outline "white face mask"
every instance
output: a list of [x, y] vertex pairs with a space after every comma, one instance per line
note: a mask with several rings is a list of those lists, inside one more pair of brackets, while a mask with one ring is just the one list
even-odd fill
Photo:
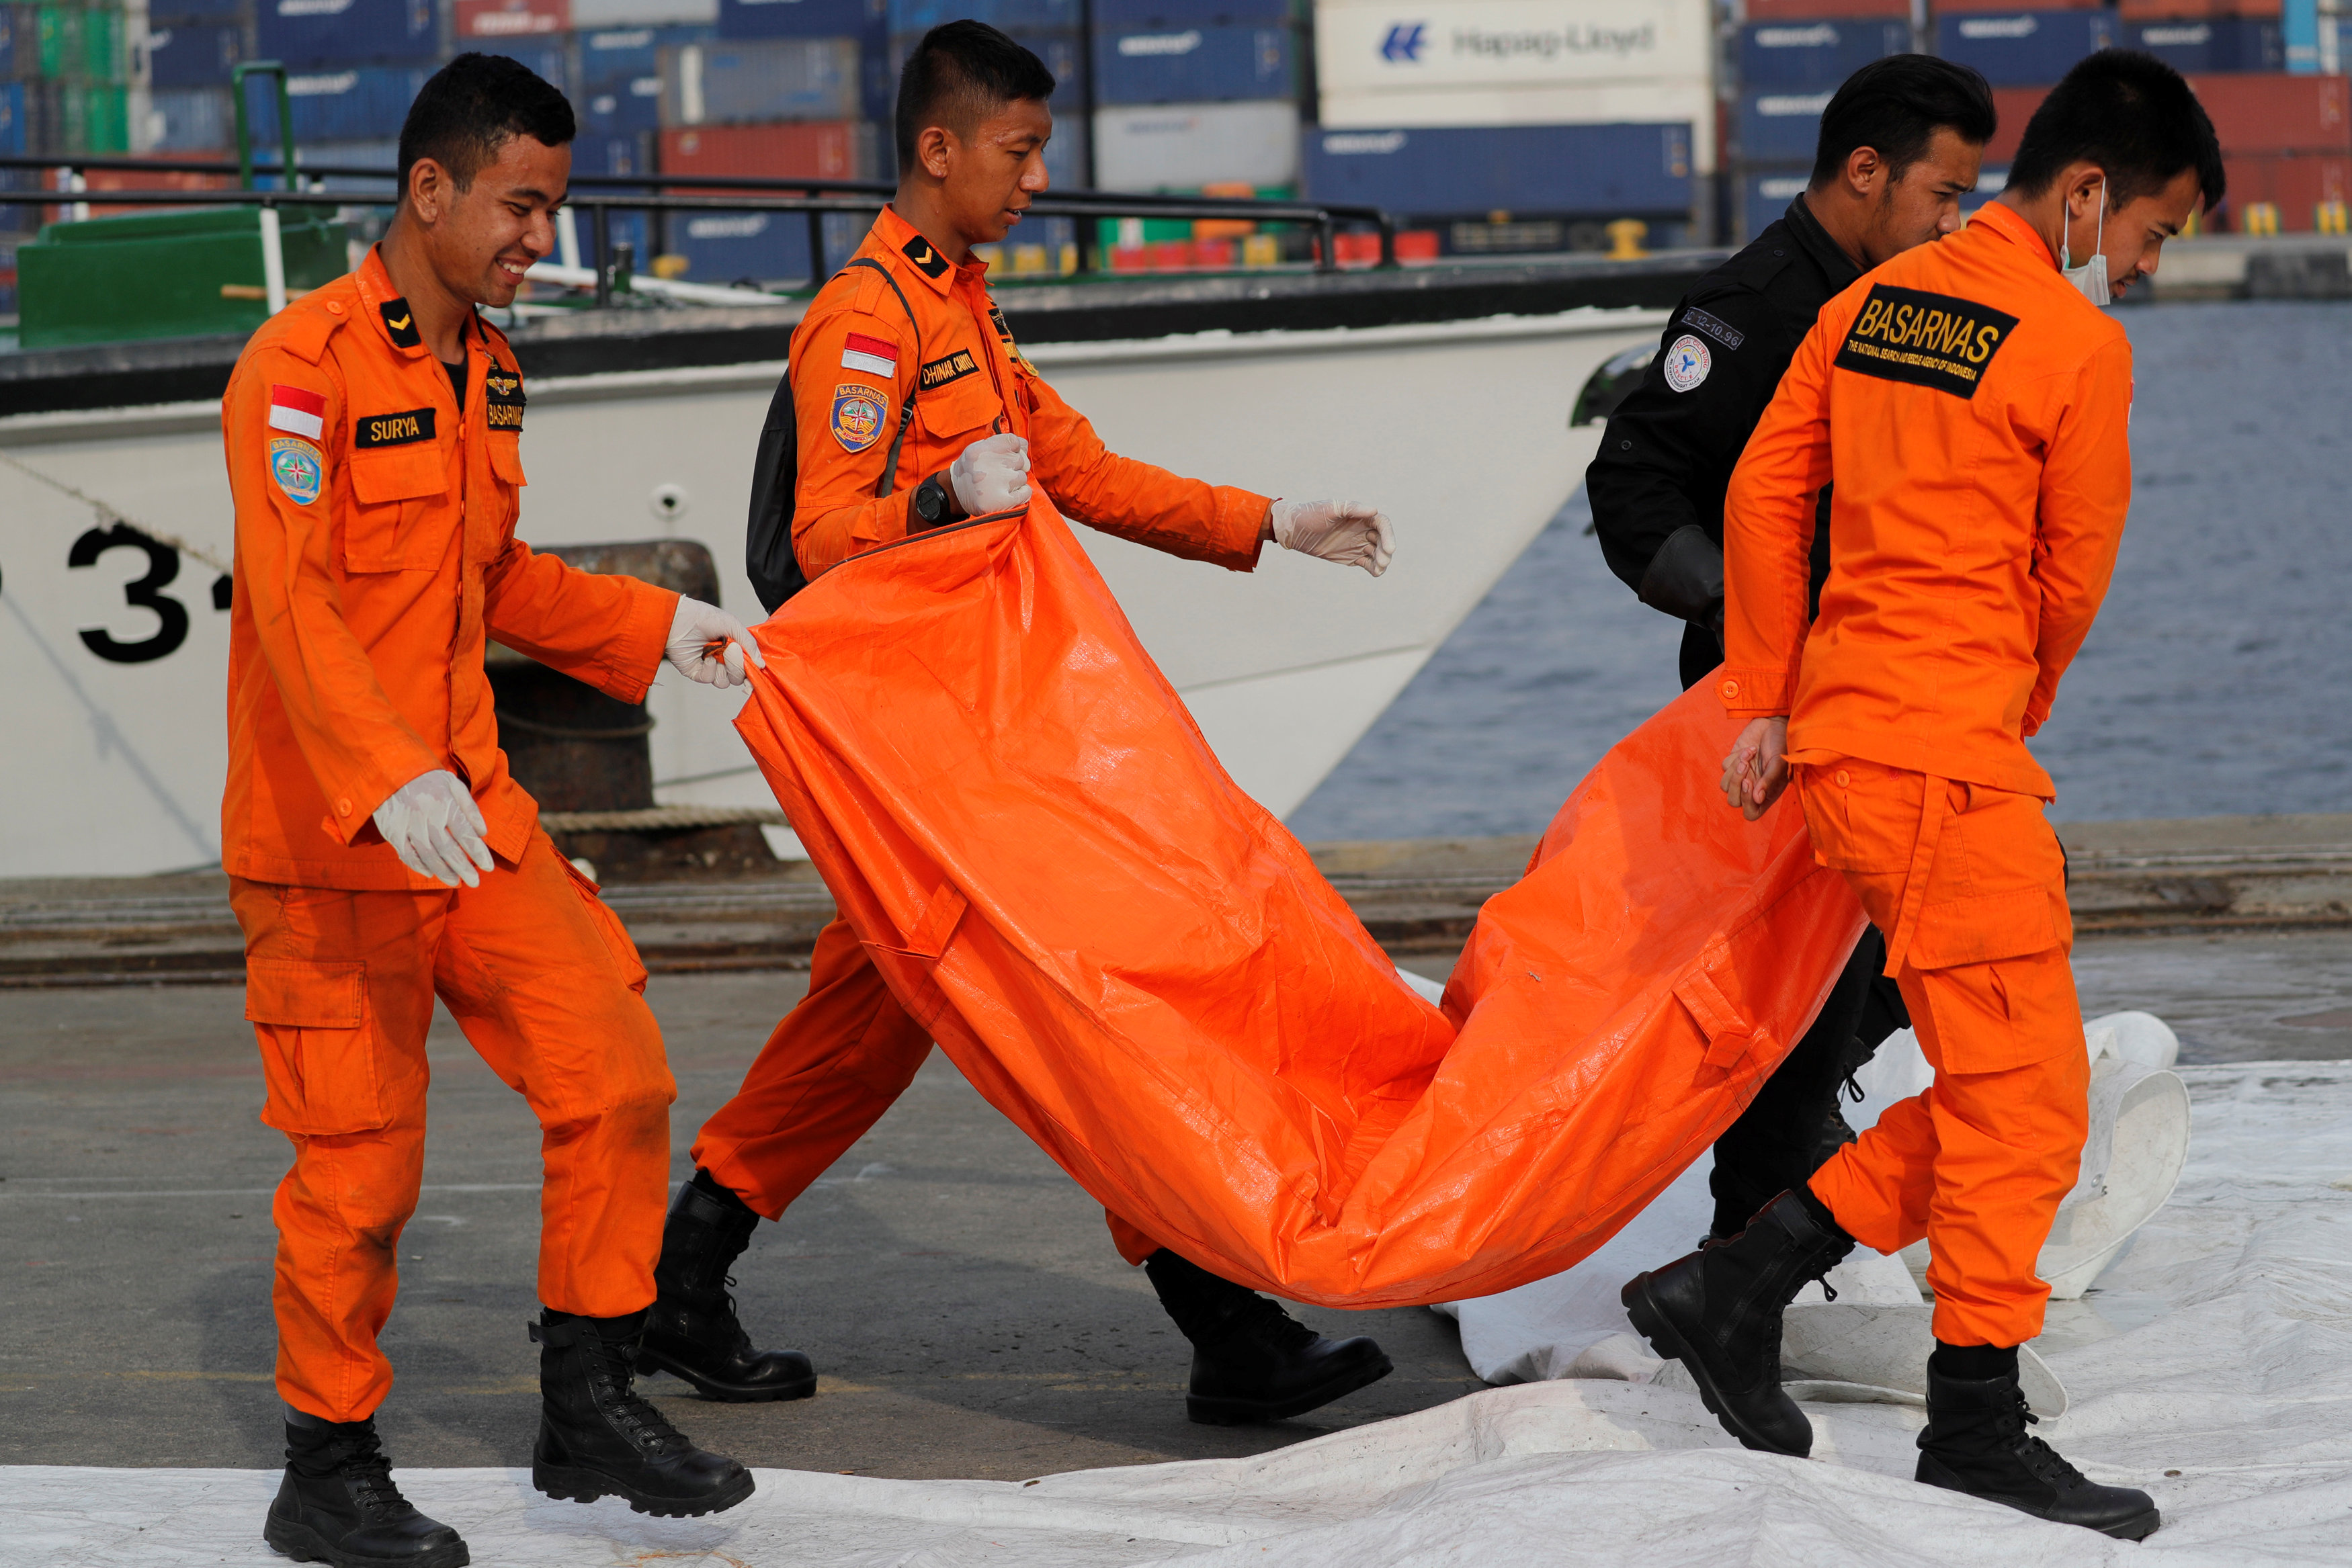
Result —
[[2061, 272], [2063, 277], [2095, 306], [2105, 308], [2111, 303], [2106, 256], [2097, 247], [2103, 245], [2104, 214], [2105, 204], [2105, 187], [2103, 180], [2099, 195], [2099, 213], [2094, 255], [2080, 267], [2073, 265], [2070, 247], [2071, 211], [2067, 212], [2062, 221]]

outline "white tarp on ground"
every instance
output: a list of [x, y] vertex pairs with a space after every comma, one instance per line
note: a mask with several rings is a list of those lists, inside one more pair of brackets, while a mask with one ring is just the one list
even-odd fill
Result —
[[[2352, 1063], [2284, 1063], [2180, 1069], [2195, 1101], [2194, 1144], [2179, 1189], [2084, 1301], [2057, 1312], [2042, 1349], [2072, 1396], [2068, 1412], [2040, 1429], [2096, 1479], [2147, 1488], [2164, 1509], [2166, 1526], [2142, 1546], [2126, 1545], [1910, 1483], [1919, 1412], [1898, 1405], [1811, 1404], [1817, 1457], [1803, 1462], [1736, 1449], [1690, 1393], [1617, 1380], [1550, 1381], [1493, 1390], [1419, 1415], [1331, 1436], [1262, 1458], [1078, 1472], [1030, 1483], [919, 1482], [763, 1470], [753, 1500], [713, 1521], [650, 1521], [610, 1500], [587, 1508], [537, 1498], [520, 1473], [489, 1470], [403, 1471], [411, 1497], [467, 1534], [477, 1564], [532, 1568], [635, 1563], [931, 1568], [1015, 1563], [1056, 1568], [1177, 1561], [1207, 1568], [1522, 1563], [1967, 1565], [2011, 1568], [2139, 1562], [2337, 1564], [2352, 1556]], [[1, 1558], [13, 1564], [159, 1568], [280, 1563], [257, 1539], [276, 1476], [264, 1472], [0, 1469]]]

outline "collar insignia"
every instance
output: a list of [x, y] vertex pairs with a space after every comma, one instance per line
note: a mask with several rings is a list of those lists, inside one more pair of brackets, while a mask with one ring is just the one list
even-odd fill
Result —
[[396, 298], [380, 305], [379, 309], [390, 338], [394, 346], [405, 349], [421, 346], [421, 336], [414, 326], [413, 313], [404, 298]]
[[949, 265], [926, 238], [919, 234], [909, 239], [902, 248], [902, 252], [915, 267], [928, 277], [936, 279], [943, 276], [949, 269]]

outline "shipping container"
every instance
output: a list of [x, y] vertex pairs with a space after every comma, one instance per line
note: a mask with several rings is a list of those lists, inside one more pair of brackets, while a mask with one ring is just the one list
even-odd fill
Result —
[[853, 179], [875, 178], [878, 152], [875, 127], [866, 121], [841, 120], [667, 129], [659, 133], [659, 169], [664, 174], [740, 177]]
[[150, 23], [210, 22], [242, 23], [249, 18], [257, 0], [162, 0], [149, 7]]
[[573, 26], [570, 0], [454, 0], [455, 29], [462, 48], [474, 40], [507, 40], [568, 33]]
[[578, 32], [573, 39], [577, 63], [575, 79], [583, 90], [611, 88], [621, 84], [652, 80], [647, 95], [657, 99], [661, 48], [716, 42], [717, 29], [706, 26], [633, 27]]
[[1834, 91], [1826, 88], [1806, 92], [1745, 92], [1739, 97], [1737, 132], [1741, 158], [1749, 162], [1780, 162], [1812, 159], [1817, 150], [1821, 116]]
[[778, 39], [684, 46], [661, 51], [661, 123], [666, 127], [741, 124], [790, 120], [847, 120], [859, 119], [863, 95], [855, 39]]
[[245, 57], [243, 26], [200, 22], [180, 22], [166, 26], [150, 25], [146, 43], [151, 87], [160, 89], [227, 85], [235, 66]]
[[437, 9], [434, 0], [255, 0], [257, 57], [279, 61], [293, 68], [435, 60], [439, 53]]
[[[1073, 114], [1057, 120], [1043, 154], [1051, 189], [1091, 188], [1094, 184], [1089, 126], [1084, 116]], [[895, 176], [895, 149], [891, 147], [891, 130], [887, 124], [880, 131], [884, 155], [877, 178]]]
[[26, 100], [26, 83], [15, 81], [0, 82], [0, 156], [23, 157], [34, 155], [28, 136], [29, 127]]
[[1295, 185], [1299, 175], [1300, 113], [1294, 103], [1270, 101], [1100, 109], [1093, 116], [1095, 183], [1103, 190], [1145, 193], [1192, 191], [1212, 183], [1236, 183], [1257, 188]]
[[572, 0], [573, 26], [578, 29], [648, 26], [715, 26], [719, 19], [719, 0]]
[[138, 142], [142, 151], [184, 152], [234, 145], [235, 114], [231, 93], [227, 88], [160, 89], [150, 93]]
[[1691, 207], [1692, 137], [1685, 125], [1619, 125], [1307, 131], [1301, 165], [1306, 193], [1314, 200], [1379, 205], [1401, 216], [1475, 216], [1493, 213], [1601, 216], [1682, 215]]
[[1748, 0], [1744, 9], [1748, 21], [1805, 21], [1817, 18], [1826, 12], [1832, 12], [1842, 18], [1885, 18], [1908, 20], [1911, 15], [1911, 0], [1838, 0], [1827, 5], [1822, 0]]
[[[1952, 15], [1967, 13], [2010, 13], [2019, 9], [2014, 0], [1934, 0], [1928, 8], [1939, 15]], [[2036, 0], [2034, 10], [2087, 10], [2111, 8], [2114, 0]]]
[[1909, 22], [1881, 19], [1815, 19], [1751, 24], [1740, 29], [1738, 57], [1741, 88], [1748, 92], [1834, 89], [1858, 68], [1885, 56], [1911, 51], [1912, 42]]
[[304, 169], [340, 168], [383, 171], [380, 176], [337, 175], [324, 178], [321, 183], [327, 190], [388, 200], [395, 191], [399, 161], [397, 138], [378, 138], [357, 141], [304, 142], [298, 150], [299, 166]]
[[2054, 83], [2081, 57], [2116, 44], [2118, 35], [2115, 12], [2104, 10], [2012, 11], [1940, 16], [1935, 26], [1936, 54], [1976, 68], [1994, 86]]
[[1094, 29], [1129, 31], [1216, 26], [1260, 26], [1293, 24], [1296, 20], [1290, 0], [1093, 0], [1090, 15]]
[[632, 135], [657, 130], [660, 123], [659, 106], [660, 78], [656, 76], [583, 89], [572, 99], [582, 135]]
[[1366, 0], [1318, 5], [1315, 16], [1315, 55], [1319, 91], [1348, 95], [1668, 80], [1712, 81], [1715, 42], [1707, 6], [1685, 0], [1427, 0], [1409, 13]]
[[1810, 165], [1742, 172], [1739, 240], [1752, 240], [1765, 227], [1780, 218], [1809, 183]]
[[1991, 90], [1997, 117], [1997, 128], [1984, 152], [1984, 163], [2006, 165], [2013, 159], [2030, 119], [2051, 89], [2048, 86], [1995, 88]]
[[1076, 32], [1085, 25], [1084, 0], [887, 0], [887, 25], [891, 35], [919, 35], [946, 22], [967, 18], [982, 21], [1017, 37], [1025, 33]]
[[2274, 208], [2280, 233], [2313, 233], [2319, 204], [2352, 203], [2352, 153], [2260, 155], [2225, 159], [2228, 192], [2224, 205], [2229, 228], [2243, 232], [2248, 206], [2260, 202]]
[[1108, 30], [1098, 24], [1094, 35], [1094, 86], [1097, 103], [1138, 105], [1296, 98], [1298, 88], [1294, 32], [1286, 24], [1265, 26], [1189, 26], [1174, 30]]
[[89, 84], [119, 84], [127, 80], [129, 68], [129, 36], [124, 14], [119, 10], [52, 5], [9, 7], [15, 14], [8, 30], [12, 74], [26, 79], [37, 76], [52, 79]]
[[573, 173], [624, 178], [655, 172], [657, 133], [651, 131], [635, 133], [583, 133], [575, 143]]
[[857, 37], [887, 37], [889, 30], [886, 0], [719, 0], [717, 25], [719, 36], [726, 38]]
[[2123, 46], [2154, 54], [2184, 73], [2216, 72], [2283, 72], [2287, 68], [2283, 26], [2274, 19], [2221, 17], [2125, 23]]
[[2281, 17], [2284, 9], [2283, 0], [2120, 0], [2120, 16], [2126, 21], [2207, 16]]
[[0, 5], [0, 82], [11, 82], [37, 74], [39, 55], [37, 24], [31, 10], [26, 7]]
[[[1076, 114], [1086, 109], [1087, 56], [1080, 33], [1037, 33], [1013, 31], [1010, 35], [1014, 41], [1036, 55], [1055, 78], [1056, 86], [1049, 105], [1056, 115]], [[893, 84], [915, 45], [920, 40], [921, 33], [902, 33], [890, 37], [888, 76]]]
[[[667, 254], [682, 257], [686, 266], [676, 275], [690, 282], [757, 287], [780, 285], [804, 286], [814, 279], [809, 258], [809, 223], [804, 214], [785, 212], [698, 212], [669, 214]], [[873, 222], [866, 214], [828, 214], [822, 216], [825, 254], [822, 269], [828, 275], [849, 258]], [[640, 251], [638, 267], [646, 265]]]
[[[355, 66], [339, 69], [289, 74], [287, 86], [293, 110], [293, 131], [298, 143], [364, 141], [398, 136], [410, 104], [434, 69], [429, 64]], [[264, 85], [248, 84], [256, 141], [275, 145], [277, 115], [274, 96]]]
[[2347, 102], [2347, 78], [2286, 74], [2211, 75], [2191, 77], [2190, 84], [2214, 124], [2226, 155], [2312, 151], [2336, 152], [2352, 150], [2352, 102]]

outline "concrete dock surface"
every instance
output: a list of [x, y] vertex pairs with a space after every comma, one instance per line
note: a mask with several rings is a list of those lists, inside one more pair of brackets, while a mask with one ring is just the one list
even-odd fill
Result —
[[[217, 886], [187, 877], [110, 884], [0, 884], [0, 1463], [271, 1468], [280, 1461], [270, 1315], [270, 1191], [288, 1163], [284, 1139], [257, 1121], [262, 1083], [229, 942], [208, 931]], [[1012, 1479], [1145, 1460], [1251, 1454], [1449, 1401], [1477, 1387], [1447, 1321], [1423, 1310], [1299, 1312], [1325, 1333], [1375, 1334], [1398, 1364], [1389, 1379], [1301, 1419], [1255, 1429], [1193, 1427], [1181, 1409], [1188, 1348], [1109, 1242], [1098, 1208], [935, 1054], [906, 1097], [779, 1225], [762, 1225], [737, 1272], [743, 1317], [760, 1342], [806, 1350], [823, 1375], [815, 1398], [783, 1405], [713, 1405], [663, 1377], [646, 1385], [685, 1431], [751, 1464], [890, 1477]], [[2084, 929], [2074, 957], [2086, 1015], [2138, 1008], [2168, 1019], [2189, 1062], [2352, 1058], [2352, 817], [2065, 827]], [[524, 1103], [485, 1068], [445, 1014], [430, 1040], [435, 1077], [424, 1200], [402, 1243], [403, 1295], [383, 1338], [399, 1378], [380, 1419], [399, 1465], [524, 1464], [535, 1426], [536, 1354], [522, 1328], [534, 1305], [539, 1135]], [[821, 883], [793, 872], [751, 887], [702, 884], [704, 920], [675, 892], [637, 904], [630, 924], [650, 950], [671, 930], [677, 956], [649, 985], [681, 1091], [673, 1116], [674, 1178], [690, 1176], [686, 1149], [806, 983], [780, 933], [829, 914]], [[1443, 978], [1479, 901], [1524, 864], [1528, 840], [1320, 846], [1318, 857], [1407, 967]], [[199, 955], [180, 969], [136, 971], [113, 956]], [[649, 889], [611, 889], [624, 913]]]

